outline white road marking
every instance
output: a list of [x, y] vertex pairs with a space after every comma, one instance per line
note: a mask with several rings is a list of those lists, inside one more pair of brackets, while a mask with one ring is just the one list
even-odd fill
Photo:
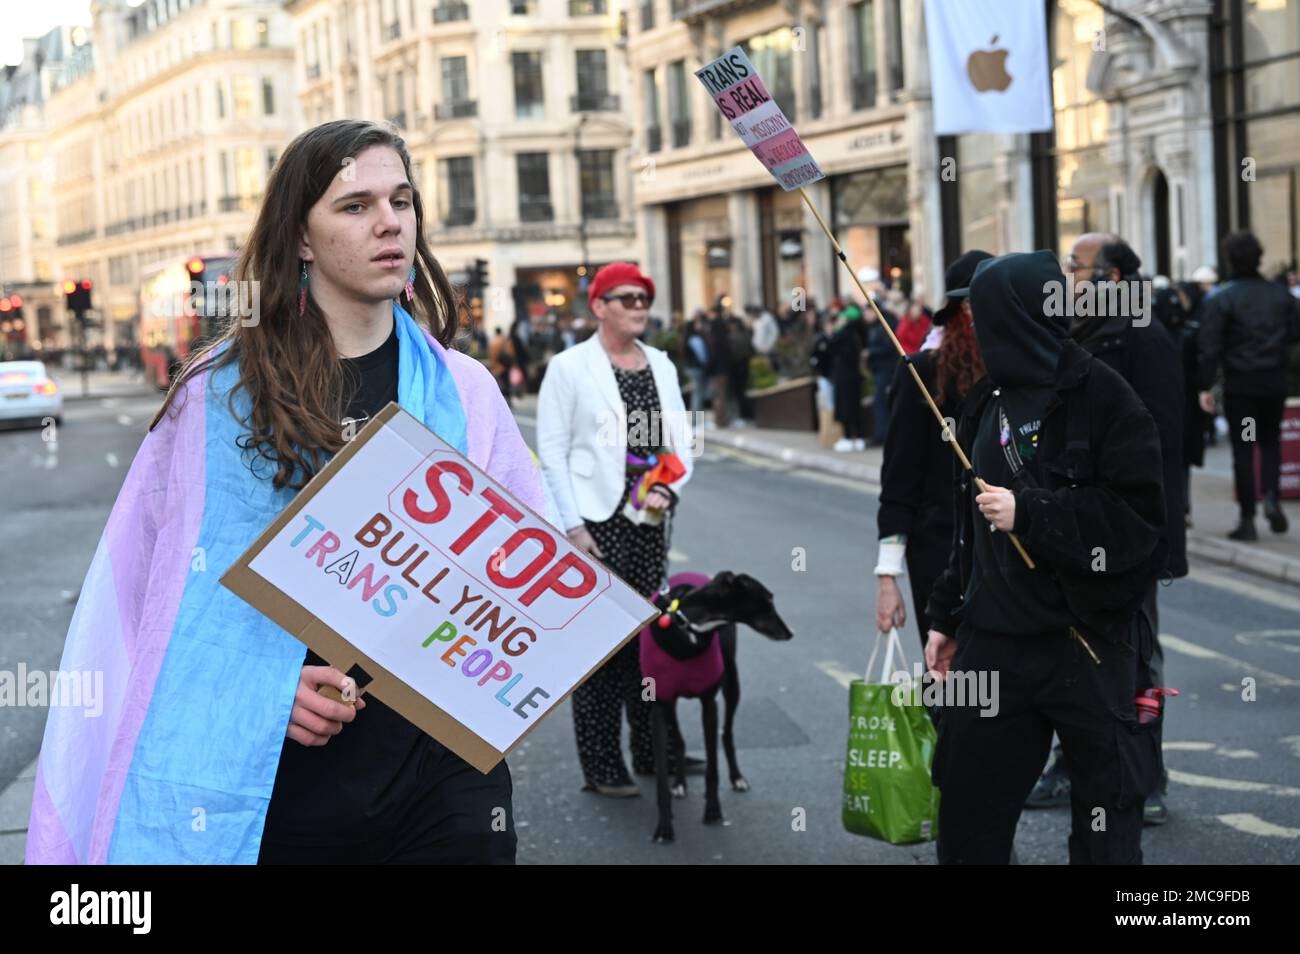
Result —
[[1229, 791], [1259, 793], [1285, 797], [1300, 797], [1300, 788], [1282, 785], [1223, 778], [1183, 772], [1170, 769], [1168, 773], [1170, 780], [1182, 784], [1197, 787]]
[[1216, 662], [1247, 673], [1263, 682], [1280, 687], [1300, 687], [1300, 681], [1264, 669], [1255, 665], [1207, 648], [1168, 633], [1161, 633], [1159, 637], [1162, 646], [1167, 649], [1176, 651], [1191, 657]]
[[1276, 825], [1249, 813], [1236, 813], [1216, 816], [1219, 821], [1239, 831], [1256, 836], [1292, 839], [1300, 838], [1300, 829]]
[[1219, 747], [1214, 742], [1188, 741], [1169, 741], [1163, 743], [1163, 750], [1168, 751], [1208, 751], [1220, 757], [1237, 759], [1250, 758], [1260, 758], [1258, 753], [1248, 749], [1231, 749]]
[[132, 420], [127, 414], [119, 414], [117, 418], [118, 423], [124, 427], [128, 427], [132, 425]]
[[790, 464], [757, 455], [726, 445], [718, 445], [710, 448], [711, 453], [715, 453], [719, 456], [727, 457], [764, 470], [784, 472], [790, 472], [794, 469]]
[[688, 555], [676, 549], [670, 549], [668, 556], [669, 562], [689, 562], [690, 559]]
[[1295, 612], [1300, 612], [1300, 598], [1256, 584], [1231, 577], [1200, 567], [1189, 570], [1188, 579], [1213, 587], [1229, 591], [1252, 599]]
[[1295, 653], [1300, 653], [1300, 630], [1294, 629], [1275, 629], [1268, 630], [1240, 632], [1234, 635], [1234, 640], [1243, 645], [1252, 645], [1261, 644], [1268, 647]]
[[110, 467], [116, 468], [119, 463], [119, 459], [115, 453], [111, 452], [107, 453], [105, 458], [107, 463]]
[[1293, 736], [1283, 737], [1278, 740], [1290, 749], [1292, 755], [1300, 759], [1300, 734]]
[[866, 481], [860, 481], [821, 472], [806, 470], [798, 470], [790, 472], [795, 476], [821, 483], [826, 484], [869, 495], [878, 495], [881, 489], [879, 484]]
[[843, 688], [848, 689], [853, 680], [861, 678], [860, 674], [845, 670], [836, 661], [822, 661], [815, 664], [817, 668], [840, 684]]

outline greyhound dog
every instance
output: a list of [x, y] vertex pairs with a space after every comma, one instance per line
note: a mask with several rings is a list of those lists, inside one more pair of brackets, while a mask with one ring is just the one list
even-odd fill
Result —
[[[676, 715], [677, 698], [701, 699], [706, 757], [704, 823], [720, 824], [723, 820], [718, 791], [717, 737], [718, 733], [717, 692], [721, 687], [726, 708], [723, 741], [732, 788], [740, 793], [750, 789], [738, 766], [732, 729], [740, 694], [736, 654], [736, 623], [744, 623], [772, 640], [789, 640], [794, 635], [774, 609], [772, 594], [751, 576], [724, 572], [712, 578], [696, 573], [675, 573], [654, 601], [663, 614], [640, 634], [640, 658], [643, 677], [653, 680], [652, 725], [657, 787], [658, 822], [652, 839], [659, 844], [674, 841], [671, 797], [686, 797], [685, 748]], [[674, 780], [669, 788], [669, 741], [673, 746]]]

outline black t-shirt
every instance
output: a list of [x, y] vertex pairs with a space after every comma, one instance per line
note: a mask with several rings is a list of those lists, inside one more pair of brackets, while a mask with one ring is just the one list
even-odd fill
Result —
[[[433, 740], [379, 700], [367, 694], [365, 708], [324, 746], [310, 747], [285, 738], [267, 817], [263, 839], [276, 842], [302, 844], [338, 844], [362, 841], [405, 803], [415, 788], [422, 749]], [[346, 415], [359, 423], [373, 416], [398, 396], [398, 343], [395, 330], [378, 350], [342, 362], [353, 392]], [[326, 661], [309, 650], [303, 665], [327, 665]]]

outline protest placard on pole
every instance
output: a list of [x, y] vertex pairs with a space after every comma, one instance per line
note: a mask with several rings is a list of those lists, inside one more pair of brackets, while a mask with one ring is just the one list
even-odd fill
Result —
[[220, 581], [386, 704], [480, 770], [489, 771], [554, 707], [658, 613], [651, 603], [513, 497], [506, 490], [398, 405], [390, 404], [318, 473]]
[[741, 47], [737, 46], [694, 73], [709, 92], [715, 103], [734, 130], [785, 190], [791, 191], [824, 178], [825, 174], [811, 155], [790, 122], [765, 86], [754, 65]]
[[[741, 47], [736, 46], [696, 71], [696, 76], [709, 92], [719, 110], [746, 145], [786, 191], [798, 190], [804, 202], [834, 247], [836, 254], [867, 303], [872, 308], [945, 434], [947, 423], [895, 334], [848, 260], [847, 256], [804, 187], [826, 176], [765, 86], [755, 66]], [[973, 467], [959, 444], [949, 436], [946, 440], [966, 470], [973, 473]], [[1036, 565], [1015, 534], [1009, 533], [1009, 538], [1028, 567], [1033, 569]], [[983, 492], [987, 486], [977, 474], [974, 479]]]

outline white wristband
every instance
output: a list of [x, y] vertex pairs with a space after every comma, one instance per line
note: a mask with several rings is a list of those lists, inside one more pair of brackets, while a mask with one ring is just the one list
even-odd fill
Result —
[[878, 560], [874, 573], [878, 576], [899, 576], [904, 574], [905, 537], [899, 535], [882, 540], [879, 545]]

